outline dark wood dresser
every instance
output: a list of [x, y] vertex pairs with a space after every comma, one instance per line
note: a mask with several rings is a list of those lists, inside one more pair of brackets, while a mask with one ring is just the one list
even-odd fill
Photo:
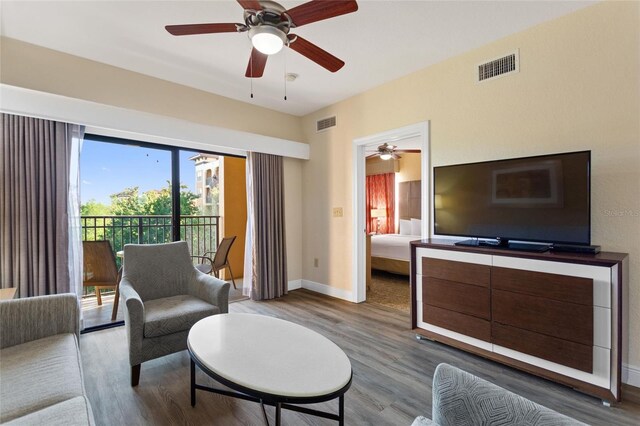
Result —
[[456, 247], [451, 240], [431, 240], [411, 242], [411, 290], [412, 328], [421, 336], [450, 345], [564, 384], [607, 401], [620, 401], [621, 355], [622, 288], [628, 276], [628, 254], [602, 252], [596, 255], [560, 253], [536, 253], [481, 247]]

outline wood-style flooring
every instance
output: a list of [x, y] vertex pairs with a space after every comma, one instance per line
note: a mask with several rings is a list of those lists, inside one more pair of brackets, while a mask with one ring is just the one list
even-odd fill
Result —
[[[603, 406], [601, 401], [573, 390], [434, 342], [416, 340], [415, 335], [409, 328], [409, 314], [372, 304], [354, 304], [320, 295], [306, 290], [296, 290], [277, 300], [263, 302], [243, 301], [231, 304], [230, 311], [268, 315], [296, 322], [327, 336], [343, 349], [352, 361], [353, 383], [345, 396], [346, 425], [410, 425], [416, 416], [431, 414], [431, 385], [434, 369], [441, 362], [452, 364], [548, 407], [587, 423], [597, 425], [639, 425], [640, 403], [623, 402], [610, 408]], [[130, 382], [126, 335], [123, 326], [82, 335], [80, 344], [87, 392], [98, 425], [263, 425], [262, 415], [259, 404], [198, 391], [196, 408], [190, 407], [189, 390], [189, 357], [186, 351], [144, 363], [139, 386], [132, 389]], [[283, 425], [336, 425], [336, 422], [284, 410]], [[329, 411], [337, 411], [337, 400], [314, 406]], [[213, 381], [198, 370], [197, 382], [213, 386]], [[266, 407], [272, 425], [274, 420], [273, 407]]]

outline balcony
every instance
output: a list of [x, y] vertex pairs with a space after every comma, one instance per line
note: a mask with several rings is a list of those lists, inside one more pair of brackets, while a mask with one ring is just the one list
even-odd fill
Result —
[[[83, 241], [109, 240], [115, 255], [118, 268], [120, 268], [122, 259], [115, 254], [123, 249], [125, 244], [151, 244], [164, 243], [172, 241], [171, 215], [147, 216], [81, 216], [82, 236]], [[180, 239], [187, 242], [192, 254], [196, 254], [216, 250], [219, 238], [219, 216], [180, 216]], [[85, 328], [97, 325], [110, 323], [114, 296], [114, 291], [102, 291], [102, 305], [98, 305], [96, 295], [93, 287], [84, 287], [83, 292], [82, 308]], [[123, 317], [120, 306], [116, 320], [121, 321]]]
[[205, 179], [205, 185], [211, 188], [218, 185], [218, 180], [217, 176], [210, 176]]

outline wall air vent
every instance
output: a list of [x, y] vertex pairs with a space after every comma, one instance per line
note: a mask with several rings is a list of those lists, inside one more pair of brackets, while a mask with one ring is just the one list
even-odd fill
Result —
[[332, 116], [323, 119], [317, 120], [316, 125], [316, 132], [320, 132], [325, 131], [331, 128], [336, 126], [336, 116]]
[[511, 73], [519, 72], [519, 51], [517, 50], [512, 53], [503, 57], [491, 60], [479, 65], [477, 69], [477, 81], [480, 82], [493, 79], [504, 76]]

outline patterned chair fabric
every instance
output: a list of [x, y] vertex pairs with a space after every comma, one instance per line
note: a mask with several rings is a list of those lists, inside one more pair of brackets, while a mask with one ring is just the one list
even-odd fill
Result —
[[212, 276], [204, 274], [194, 268], [186, 242], [175, 242], [165, 244], [125, 245], [123, 272], [120, 284], [120, 293], [124, 303], [125, 323], [129, 345], [132, 387], [138, 384], [141, 363], [153, 359], [186, 349], [188, 332], [192, 325], [201, 319], [211, 315], [228, 312], [228, 304], [229, 284]]
[[584, 424], [531, 401], [471, 374], [444, 363], [437, 366], [433, 380], [432, 420], [422, 416], [415, 419], [412, 426], [423, 426], [432, 425], [445, 426], [454, 425], [458, 426], [471, 425], [500, 425], [551, 426], [580, 425]]

